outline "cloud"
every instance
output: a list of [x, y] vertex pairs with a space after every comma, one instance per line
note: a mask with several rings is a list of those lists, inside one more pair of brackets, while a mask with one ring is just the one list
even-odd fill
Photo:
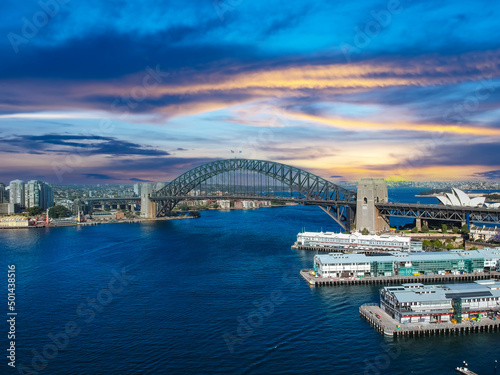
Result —
[[354, 129], [369, 131], [389, 130], [390, 131], [399, 130], [413, 132], [441, 132], [468, 135], [466, 134], [489, 136], [500, 136], [500, 128], [496, 128], [474, 125], [452, 125], [425, 123], [412, 123], [395, 121], [393, 122], [384, 122], [384, 123], [366, 120], [360, 120], [340, 117], [334, 118], [320, 116], [316, 116], [302, 113], [290, 112], [289, 117], [307, 122], [311, 122], [347, 130], [356, 130]]
[[103, 174], [91, 173], [90, 173], [83, 174], [84, 177], [89, 179], [108, 180], [117, 180], [113, 177], [108, 175]]
[[130, 178], [130, 181], [139, 182], [154, 182], [150, 180], [148, 180], [137, 178]]
[[476, 178], [478, 178], [490, 180], [500, 180], [500, 169], [498, 170], [490, 170], [492, 171], [474, 173], [473, 177]]
[[167, 152], [131, 142], [120, 140], [113, 137], [90, 135], [73, 135], [67, 134], [63, 135], [55, 134], [47, 134], [34, 136], [30, 135], [15, 136], [10, 138], [6, 138], [0, 139], [0, 144], [5, 145], [2, 152], [30, 153], [39, 152], [62, 154], [104, 155], [123, 156], [133, 155], [154, 156], [164, 156], [171, 155]]

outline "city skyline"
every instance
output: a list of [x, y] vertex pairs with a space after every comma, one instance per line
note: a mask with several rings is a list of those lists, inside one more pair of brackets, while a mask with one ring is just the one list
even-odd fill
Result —
[[146, 1], [139, 6], [130, 1], [73, 3], [65, 0], [44, 0], [28, 4], [8, 3], [8, 11], [1, 12], [0, 69], [0, 159], [0, 181], [39, 179], [54, 184], [85, 184], [169, 181], [195, 166], [218, 159], [237, 157], [270, 160], [302, 168], [334, 182], [372, 177], [400, 180], [500, 180], [499, 142], [500, 42], [496, 41], [498, 6], [490, 2], [463, 2], [363, 1], [355, 4], [320, 2], [306, 5], [301, 2], [270, 1], [264, 5], [243, 1], [193, 1], [188, 4]]

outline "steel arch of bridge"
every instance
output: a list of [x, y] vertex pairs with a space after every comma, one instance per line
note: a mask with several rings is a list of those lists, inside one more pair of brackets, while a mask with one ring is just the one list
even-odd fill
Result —
[[[309, 204], [318, 205], [345, 229], [349, 229], [354, 217], [352, 212], [356, 202], [356, 193], [341, 187], [318, 176], [298, 168], [284, 164], [268, 161], [248, 159], [228, 159], [211, 162], [192, 169], [179, 176], [163, 188], [153, 193], [149, 199], [157, 203], [156, 217], [164, 216], [173, 210], [178, 202], [188, 197], [188, 193], [205, 181], [220, 174], [235, 171], [252, 171], [269, 177], [286, 186], [290, 193], [288, 198], [272, 198], [272, 200], [284, 200], [297, 202], [303, 204]], [[236, 199], [237, 196], [230, 196]]]

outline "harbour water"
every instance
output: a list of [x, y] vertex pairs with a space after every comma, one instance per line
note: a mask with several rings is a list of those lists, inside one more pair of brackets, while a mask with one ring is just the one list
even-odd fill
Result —
[[[130, 224], [6, 231], [0, 232], [0, 260], [6, 276], [8, 264], [16, 264], [17, 286], [16, 365], [32, 369], [38, 365], [38, 374], [361, 374], [454, 374], [454, 368], [465, 360], [476, 373], [486, 375], [494, 373], [493, 361], [500, 358], [499, 333], [392, 340], [377, 333], [358, 314], [360, 304], [378, 301], [378, 286], [351, 286], [311, 288], [300, 278], [299, 269], [311, 267], [313, 252], [292, 250], [291, 246], [299, 230], [337, 230], [333, 221], [318, 208], [294, 206], [243, 211], [205, 211], [199, 219]], [[8, 349], [7, 326], [4, 322], [1, 343]], [[12, 373], [4, 356], [0, 373]]]

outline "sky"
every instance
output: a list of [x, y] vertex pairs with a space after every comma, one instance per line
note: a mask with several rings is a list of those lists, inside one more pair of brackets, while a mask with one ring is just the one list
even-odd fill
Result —
[[40, 179], [55, 184], [131, 183], [145, 181], [169, 181], [187, 170], [211, 161], [237, 157], [275, 161], [302, 168], [335, 182], [377, 177], [395, 180], [500, 180], [500, 3], [493, 1], [439, 1], [393, 0], [388, 1], [204, 0], [176, 1], [148, 0], [85, 0], [5, 0], [0, 3], [0, 181]]

